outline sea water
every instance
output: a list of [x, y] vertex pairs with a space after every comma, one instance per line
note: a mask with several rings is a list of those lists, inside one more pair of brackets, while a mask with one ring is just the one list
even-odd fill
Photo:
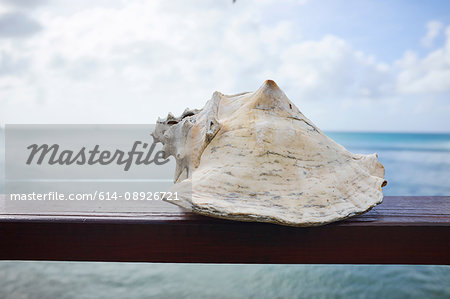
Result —
[[[450, 266], [399, 266], [313, 265], [221, 265], [181, 264], [86, 263], [64, 262], [0, 262], [0, 298], [203, 298], [450, 298]], [[355, 153], [378, 153], [379, 159], [385, 167], [388, 184], [384, 189], [384, 195], [426, 195], [431, 196], [450, 195], [450, 134], [357, 133], [327, 132], [328, 135]]]

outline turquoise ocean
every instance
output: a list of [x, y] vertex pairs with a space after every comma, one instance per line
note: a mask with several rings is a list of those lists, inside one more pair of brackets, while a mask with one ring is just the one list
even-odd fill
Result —
[[[450, 266], [358, 265], [231, 265], [175, 264], [112, 263], [31, 262], [0, 261], [0, 298], [216, 298], [450, 298]], [[328, 135], [355, 153], [378, 153], [379, 159], [385, 167], [388, 184], [384, 189], [384, 195], [426, 195], [431, 196], [450, 195], [450, 134], [380, 133], [367, 133], [327, 132]]]

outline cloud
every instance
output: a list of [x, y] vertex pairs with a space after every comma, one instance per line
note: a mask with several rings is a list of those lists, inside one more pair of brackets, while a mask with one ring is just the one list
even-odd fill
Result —
[[[0, 80], [0, 120], [8, 122], [103, 123], [149, 123], [168, 112], [181, 113], [185, 107], [200, 108], [215, 89], [229, 94], [256, 89], [266, 78], [274, 79], [297, 105], [320, 124], [337, 129], [338, 115], [349, 128], [360, 121], [380, 130], [380, 116], [404, 111], [404, 107], [416, 105], [410, 98], [428, 93], [443, 94], [449, 92], [450, 83], [448, 79], [450, 44], [450, 36], [447, 28], [447, 44], [421, 57], [412, 50], [393, 63], [385, 63], [369, 53], [365, 53], [335, 33], [315, 38], [305, 38], [295, 18], [272, 19], [273, 11], [279, 4], [273, 1], [253, 2], [249, 1], [195, 2], [142, 1], [110, 2], [106, 6], [92, 6], [88, 0], [83, 8], [79, 1], [67, 3], [62, 7], [38, 10], [33, 15], [43, 28], [38, 36], [30, 34], [28, 39], [12, 39], [0, 44], [0, 67], [8, 70]], [[384, 125], [389, 128], [389, 119], [382, 119]], [[14, 69], [23, 71], [14, 74]]]
[[5, 51], [1, 51], [0, 54], [0, 77], [3, 76], [9, 75], [20, 74], [27, 69], [29, 62], [26, 58], [18, 58]]
[[396, 62], [399, 72], [397, 79], [397, 89], [399, 93], [408, 94], [441, 93], [450, 92], [450, 25], [446, 29], [446, 40], [444, 46], [431, 52], [422, 59], [420, 59], [416, 53], [408, 50], [402, 58]]
[[437, 21], [431, 21], [427, 23], [426, 28], [427, 26], [427, 31], [426, 35], [422, 38], [421, 42], [423, 46], [427, 47], [431, 47], [436, 38], [440, 33], [444, 27], [443, 24]]
[[0, 37], [17, 38], [25, 37], [33, 35], [40, 31], [42, 27], [37, 21], [23, 13], [19, 12], [10, 12], [0, 16]]
[[281, 64], [277, 73], [280, 78], [299, 91], [301, 98], [306, 99], [350, 99], [360, 98], [369, 99], [377, 99], [391, 89], [388, 78], [390, 78], [389, 67], [379, 62], [372, 57], [354, 49], [343, 39], [332, 35], [328, 35], [318, 41], [304, 41], [291, 45], [281, 52]]
[[3, 3], [9, 6], [19, 8], [33, 8], [43, 4], [48, 1], [46, 0], [0, 0], [0, 3]]

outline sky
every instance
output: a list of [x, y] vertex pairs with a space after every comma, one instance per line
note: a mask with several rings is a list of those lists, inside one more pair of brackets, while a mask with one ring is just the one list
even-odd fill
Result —
[[321, 129], [329, 131], [442, 132], [450, 132], [450, 2], [446, 1], [286, 0], [237, 1], [225, 0], [174, 1], [86, 0], [0, 0], [0, 124], [21, 123], [39, 123], [72, 124], [83, 123], [152, 124], [159, 116], [165, 117], [169, 111], [177, 115], [187, 108], [201, 108], [216, 90], [229, 95], [256, 89], [267, 79], [273, 79], [300, 110]]

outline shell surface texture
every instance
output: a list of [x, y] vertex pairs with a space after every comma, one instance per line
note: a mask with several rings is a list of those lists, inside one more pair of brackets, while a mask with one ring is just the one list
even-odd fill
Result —
[[365, 155], [352, 153], [326, 135], [301, 113], [297, 107], [292, 103], [274, 81], [267, 80], [256, 92], [227, 95], [215, 92], [202, 110], [187, 110], [179, 117], [169, 116], [164, 120], [159, 119], [152, 135], [156, 142], [162, 142], [166, 157], [173, 155], [176, 159], [175, 182], [170, 191], [177, 192], [177, 200], [167, 201], [199, 214], [232, 220], [265, 222], [293, 226], [317, 226], [365, 213], [383, 200], [382, 188], [387, 184], [384, 178], [384, 168], [378, 160], [376, 154]]

